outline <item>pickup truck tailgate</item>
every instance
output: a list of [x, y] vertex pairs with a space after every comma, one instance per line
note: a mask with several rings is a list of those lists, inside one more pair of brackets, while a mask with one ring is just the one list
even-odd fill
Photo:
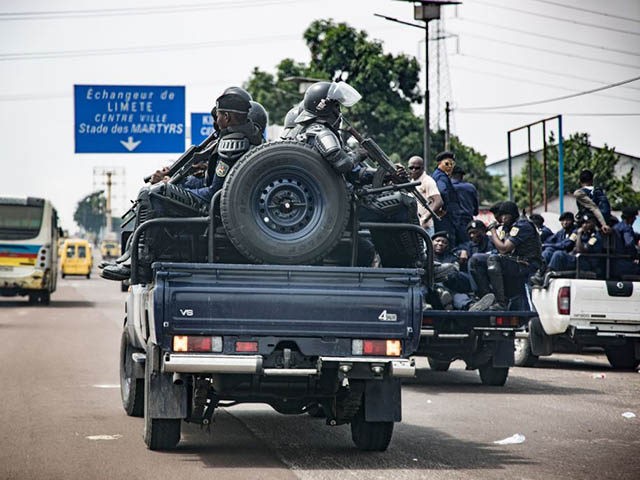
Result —
[[154, 318], [157, 332], [162, 330], [165, 334], [274, 336], [279, 337], [334, 337], [418, 339], [422, 314], [422, 298], [419, 269], [378, 269], [374, 268], [209, 264], [155, 263], [156, 285], [154, 293]]

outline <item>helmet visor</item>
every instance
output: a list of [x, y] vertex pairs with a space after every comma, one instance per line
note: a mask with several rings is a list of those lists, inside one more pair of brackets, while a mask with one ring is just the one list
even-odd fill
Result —
[[333, 100], [338, 102], [346, 107], [350, 107], [356, 104], [362, 97], [356, 89], [344, 82], [333, 82], [330, 87], [327, 96], [327, 100]]

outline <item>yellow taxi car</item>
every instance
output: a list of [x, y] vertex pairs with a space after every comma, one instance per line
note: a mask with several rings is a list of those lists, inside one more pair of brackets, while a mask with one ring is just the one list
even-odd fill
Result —
[[120, 246], [118, 242], [114, 240], [103, 240], [100, 247], [102, 258], [106, 260], [116, 258], [120, 256]]
[[92, 256], [92, 249], [90, 244], [87, 240], [81, 239], [66, 239], [63, 244], [60, 260], [62, 279], [67, 275], [82, 275], [90, 278], [93, 263]]

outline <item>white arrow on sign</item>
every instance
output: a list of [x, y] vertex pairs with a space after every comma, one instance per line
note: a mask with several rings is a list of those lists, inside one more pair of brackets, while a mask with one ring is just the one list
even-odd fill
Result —
[[134, 142], [133, 137], [129, 136], [127, 142], [121, 140], [120, 142], [128, 151], [132, 151], [142, 142], [140, 141], [135, 141]]

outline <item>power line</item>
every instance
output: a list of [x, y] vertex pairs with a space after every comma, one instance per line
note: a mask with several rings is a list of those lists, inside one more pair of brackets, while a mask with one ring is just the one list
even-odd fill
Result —
[[587, 9], [581, 7], [577, 7], [568, 5], [562, 3], [549, 0], [530, 0], [530, 1], [548, 4], [558, 6], [563, 8], [570, 9], [593, 14], [598, 15], [629, 21], [633, 22], [640, 23], [640, 20], [604, 12]]
[[479, 0], [477, 0], [473, 3], [489, 6], [495, 8], [508, 10], [539, 17], [546, 18], [557, 21], [566, 22], [574, 24], [607, 30], [636, 36], [640, 36], [640, 33], [632, 31], [610, 27], [606, 27], [601, 25], [592, 23], [560, 18], [556, 16], [531, 12], [529, 11], [497, 4], [490, 2]]
[[[488, 72], [476, 69], [460, 66], [454, 66], [456, 69], [489, 75], [493, 78], [502, 78], [528, 84], [537, 85], [566, 91], [575, 92], [575, 89], [565, 87], [560, 85], [534, 81], [529, 79], [524, 79], [520, 77], [516, 77]], [[600, 96], [629, 102], [640, 103], [640, 99], [633, 99], [612, 95], [600, 94]]]
[[198, 11], [212, 9], [245, 8], [267, 6], [290, 3], [296, 3], [296, 0], [261, 0], [245, 1], [242, 2], [230, 1], [215, 2], [202, 4], [194, 4], [139, 7], [133, 7], [102, 9], [60, 10], [44, 11], [31, 11], [0, 13], [0, 21], [69, 18], [110, 16], [177, 13], [185, 11]]
[[[452, 110], [459, 114], [502, 115], [527, 116], [546, 116], [557, 115], [559, 112], [523, 112], [501, 111], [468, 111], [464, 109], [459, 109], [453, 108]], [[569, 117], [567, 116], [576, 117], [627, 117], [640, 116], [640, 112], [634, 113], [613, 113], [615, 112], [607, 113], [600, 112], [586, 113], [567, 113], [563, 112], [562, 116]]]
[[636, 77], [604, 86], [589, 90], [569, 95], [543, 100], [530, 102], [526, 102], [518, 104], [483, 107], [474, 107], [463, 109], [466, 111], [495, 110], [505, 108], [512, 108], [542, 104], [578, 97], [612, 88], [629, 83], [639, 80], [640, 76], [636, 76]]
[[[601, 85], [607, 85], [608, 82], [597, 80], [588, 79], [583, 76], [568, 74], [570, 73], [559, 73], [558, 71], [538, 68], [530, 66], [526, 66], [510, 62], [503, 61], [480, 56], [459, 53], [458, 56], [466, 57], [483, 61], [499, 64], [530, 71], [534, 71], [566, 78], [570, 78], [588, 82], [597, 83]], [[635, 90], [640, 90], [640, 87], [626, 86], [620, 86], [623, 88]]]
[[477, 24], [485, 25], [497, 28], [542, 38], [546, 38], [562, 42], [593, 48], [595, 48], [607, 51], [624, 54], [636, 56], [640, 57], [640, 53], [631, 51], [615, 49], [599, 45], [576, 41], [550, 35], [546, 35], [538, 32], [532, 32], [520, 29], [505, 26], [489, 22], [486, 22], [458, 17], [454, 19]]
[[466, 33], [464, 35], [469, 37], [482, 39], [503, 44], [515, 46], [529, 49], [543, 52], [549, 54], [570, 57], [589, 61], [609, 64], [628, 68], [637, 69], [639, 66], [605, 60], [569, 53], [558, 52], [549, 50], [515, 42], [511, 42], [497, 39], [482, 35]]
[[113, 55], [160, 52], [176, 50], [207, 48], [225, 46], [242, 46], [253, 43], [274, 42], [298, 38], [298, 35], [272, 35], [245, 39], [223, 40], [219, 41], [177, 44], [171, 44], [155, 46], [126, 47], [118, 48], [87, 50], [54, 51], [46, 52], [31, 52], [8, 54], [0, 54], [0, 61], [27, 60], [77, 57], [108, 55]]

